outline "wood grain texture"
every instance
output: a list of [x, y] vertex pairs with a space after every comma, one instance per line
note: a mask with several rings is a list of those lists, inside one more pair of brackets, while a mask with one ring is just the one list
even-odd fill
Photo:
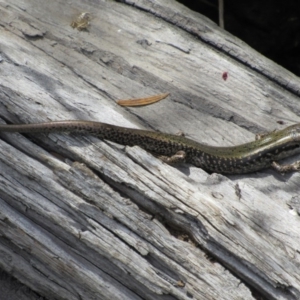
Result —
[[[48, 299], [254, 299], [253, 290], [270, 299], [300, 299], [299, 250], [300, 246], [298, 205], [299, 174], [281, 176], [270, 170], [248, 175], [226, 177], [216, 174], [210, 175], [194, 167], [182, 166], [177, 169], [164, 164], [138, 147], [125, 147], [92, 138], [61, 134], [39, 135], [1, 134], [0, 149], [0, 267]], [[6, 122], [25, 123], [69, 119], [82, 119], [100, 121], [122, 126], [152, 129], [172, 133], [182, 130], [189, 138], [215, 145], [234, 145], [254, 139], [254, 133], [281, 128], [277, 121], [282, 120], [288, 125], [299, 121], [299, 79], [264, 57], [199, 14], [195, 14], [174, 1], [72, 1], [71, 5], [65, 1], [11, 0], [9, 4], [0, 1], [1, 60], [0, 65], [0, 115]], [[168, 99], [147, 107], [125, 109], [115, 103], [116, 99], [140, 98], [170, 91]], [[87, 31], [76, 31], [70, 25], [73, 17], [82, 12], [92, 12], [91, 24]], [[221, 77], [224, 72], [229, 73], [226, 81]]]

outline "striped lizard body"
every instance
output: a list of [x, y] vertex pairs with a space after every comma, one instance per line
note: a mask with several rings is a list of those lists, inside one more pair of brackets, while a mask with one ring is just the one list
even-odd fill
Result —
[[282, 166], [277, 163], [278, 160], [285, 158], [300, 152], [300, 124], [295, 124], [284, 129], [267, 134], [259, 140], [231, 147], [218, 147], [202, 144], [182, 136], [144, 130], [121, 127], [99, 122], [73, 120], [31, 124], [0, 125], [0, 132], [40, 133], [61, 132], [68, 132], [96, 136], [102, 139], [112, 141], [121, 144], [132, 146], [137, 145], [154, 154], [163, 156], [165, 161], [174, 161], [169, 158], [177, 154], [188, 163], [192, 164], [209, 172], [215, 172], [225, 174], [239, 174], [253, 172], [272, 166], [281, 173], [300, 170], [300, 162]]

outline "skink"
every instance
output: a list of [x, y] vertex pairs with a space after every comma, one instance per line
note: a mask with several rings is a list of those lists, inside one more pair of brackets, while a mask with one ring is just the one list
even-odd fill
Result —
[[170, 162], [178, 160], [183, 160], [187, 163], [192, 164], [209, 172], [215, 172], [225, 174], [238, 174], [254, 172], [271, 166], [282, 173], [300, 170], [300, 161], [287, 165], [279, 165], [277, 161], [300, 152], [300, 123], [288, 127], [284, 129], [267, 134], [260, 139], [255, 141], [231, 147], [218, 147], [202, 144], [182, 136], [144, 130], [121, 127], [99, 122], [71, 120], [32, 124], [24, 124], [0, 125], [0, 132], [40, 133], [61, 132], [68, 132], [96, 136], [102, 139], [112, 141], [121, 144], [132, 146], [137, 145], [154, 154], [161, 156], [164, 161]]

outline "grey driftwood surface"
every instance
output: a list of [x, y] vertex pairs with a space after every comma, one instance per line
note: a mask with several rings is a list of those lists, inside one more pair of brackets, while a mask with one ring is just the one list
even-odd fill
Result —
[[[100, 140], [94, 137], [57, 134], [20, 135], [2, 133], [0, 143], [0, 268], [47, 299], [253, 299], [260, 294], [266, 299], [300, 299], [300, 230], [299, 207], [300, 174], [280, 175], [270, 169], [248, 175], [230, 176], [211, 174], [192, 166], [170, 167], [138, 147], [126, 147]], [[277, 129], [300, 121], [299, 79], [257, 52], [207, 19], [170, 0], [105, 1], [101, 0], [67, 1], [10, 0], [0, 2], [0, 56], [0, 114], [2, 122], [25, 123], [70, 119], [96, 120], [124, 126], [175, 133], [181, 130], [191, 139], [214, 145], [235, 145], [254, 139], [255, 133]], [[128, 109], [117, 106], [116, 100], [154, 95], [164, 92], [172, 93], [168, 98], [151, 106]], [[89, 31], [78, 31], [70, 27], [72, 17], [81, 12], [91, 12], [93, 17]], [[222, 79], [223, 72], [229, 73], [227, 80]]]

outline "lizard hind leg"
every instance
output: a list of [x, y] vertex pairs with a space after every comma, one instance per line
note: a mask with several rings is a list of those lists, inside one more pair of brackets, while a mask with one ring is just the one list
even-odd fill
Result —
[[293, 163], [289, 164], [281, 165], [274, 161], [272, 164], [272, 167], [277, 171], [283, 174], [286, 173], [291, 172], [295, 172], [300, 171], [300, 161], [297, 161]]
[[159, 159], [168, 164], [176, 164], [185, 162], [186, 154], [186, 152], [181, 150], [182, 151], [179, 151], [175, 154], [171, 156], [158, 156]]

